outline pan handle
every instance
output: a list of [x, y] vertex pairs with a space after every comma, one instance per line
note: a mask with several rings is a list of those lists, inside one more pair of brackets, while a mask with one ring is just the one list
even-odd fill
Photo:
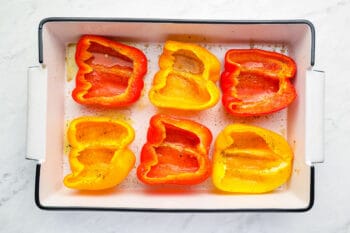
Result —
[[307, 164], [312, 165], [324, 162], [324, 110], [325, 88], [325, 72], [323, 71], [311, 69], [307, 71], [306, 78], [306, 87], [305, 91], [306, 95], [305, 116], [306, 121], [305, 124], [305, 137], [306, 141], [305, 148], [305, 156]]
[[46, 126], [47, 104], [47, 70], [43, 64], [38, 66], [33, 66], [28, 68], [27, 73], [28, 84], [27, 111], [27, 124], [26, 147], [26, 152], [25, 159], [35, 160], [39, 163], [43, 162], [45, 158], [46, 152], [46, 132], [47, 124]]

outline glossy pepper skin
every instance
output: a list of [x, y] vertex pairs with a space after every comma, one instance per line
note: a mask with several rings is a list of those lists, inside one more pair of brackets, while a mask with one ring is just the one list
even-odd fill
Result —
[[227, 126], [216, 138], [213, 159], [213, 170], [212, 179], [215, 186], [220, 190], [228, 192], [241, 193], [263, 193], [271, 191], [275, 189], [287, 181], [291, 174], [293, 156], [293, 152], [286, 140], [281, 136], [269, 130], [258, 127], [240, 124], [234, 124]]
[[166, 41], [161, 57], [160, 55], [159, 64], [160, 69], [156, 74], [154, 78], [152, 87], [149, 93], [149, 99], [157, 107], [174, 109], [189, 110], [203, 110], [211, 107], [218, 102], [220, 93], [215, 83], [220, 77], [220, 63], [216, 57], [204, 48], [196, 44], [173, 41]]
[[76, 63], [79, 69], [76, 78], [76, 86], [71, 95], [75, 101], [83, 105], [108, 107], [112, 108], [116, 107], [127, 106], [135, 102], [139, 98], [144, 85], [143, 78], [147, 71], [147, 59], [143, 52], [136, 48], [114, 41], [105, 38], [100, 36], [90, 35], [85, 35], [80, 38], [77, 45], [75, 57]]
[[212, 137], [210, 130], [204, 126], [196, 122], [189, 120], [176, 118], [168, 115], [158, 114], [151, 118], [147, 136], [147, 142], [143, 147], [141, 153], [141, 160], [137, 170], [137, 178], [144, 183], [149, 185], [164, 184], [191, 185], [201, 183], [210, 176], [211, 168], [210, 161], [208, 157], [208, 153]]
[[72, 189], [85, 190], [100, 190], [110, 188], [115, 186], [124, 180], [135, 164], [135, 155], [126, 147], [134, 140], [134, 130], [125, 122], [104, 117], [81, 117], [73, 120], [70, 124], [67, 133], [69, 144], [71, 148], [69, 155], [69, 161], [72, 173], [67, 175], [64, 179], [64, 185]]
[[228, 112], [236, 116], [253, 116], [262, 115], [278, 111], [288, 106], [296, 97], [296, 92], [294, 87], [289, 80], [294, 77], [296, 73], [296, 63], [289, 57], [279, 53], [266, 51], [257, 49], [233, 49], [228, 51], [225, 56], [225, 69], [221, 76], [220, 84], [223, 93], [222, 100], [223, 105]]

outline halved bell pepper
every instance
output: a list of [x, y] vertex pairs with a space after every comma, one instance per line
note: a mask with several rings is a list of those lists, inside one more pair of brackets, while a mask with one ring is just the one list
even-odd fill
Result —
[[226, 127], [218, 136], [215, 142], [213, 161], [213, 172], [212, 179], [215, 186], [219, 189], [223, 191], [239, 193], [263, 193], [271, 191], [275, 189], [287, 181], [291, 174], [293, 155], [293, 151], [285, 139], [281, 136], [269, 130], [258, 127], [239, 124], [233, 124]]
[[257, 49], [232, 49], [227, 52], [225, 56], [225, 70], [222, 74], [220, 83], [223, 94], [222, 99], [223, 105], [228, 112], [236, 116], [253, 116], [266, 114], [278, 111], [288, 106], [296, 97], [296, 92], [294, 87], [289, 80], [294, 77], [296, 72], [296, 63], [289, 57], [279, 53], [266, 51]]
[[134, 140], [134, 130], [125, 122], [104, 117], [81, 117], [75, 119], [70, 123], [67, 134], [68, 139], [71, 149], [69, 155], [69, 161], [72, 173], [67, 175], [64, 179], [65, 186], [75, 189], [84, 190], [98, 190], [110, 188], [115, 186], [124, 180], [135, 164], [135, 155], [126, 147]]
[[147, 143], [143, 146], [141, 154], [141, 160], [137, 170], [137, 175], [140, 181], [150, 185], [159, 184], [170, 184], [189, 185], [201, 183], [210, 176], [211, 168], [210, 161], [208, 157], [208, 153], [212, 137], [210, 130], [204, 126], [196, 122], [190, 120], [175, 118], [171, 116], [162, 114], [157, 114], [151, 118], [147, 136]]
[[143, 78], [147, 71], [147, 59], [143, 52], [134, 47], [110, 40], [100, 36], [90, 35], [83, 35], [80, 39], [77, 45], [75, 57], [76, 63], [79, 69], [76, 78], [76, 86], [72, 93], [73, 99], [77, 102], [84, 105], [111, 107], [117, 107], [130, 105], [139, 98], [144, 85]]
[[160, 69], [156, 74], [154, 78], [152, 87], [149, 93], [149, 99], [155, 106], [165, 108], [188, 110], [201, 110], [209, 108], [216, 104], [219, 98], [219, 90], [214, 83], [220, 78], [220, 63], [216, 57], [204, 48], [196, 44], [171, 41], [167, 41], [164, 46], [163, 52], [159, 60], [159, 65]]

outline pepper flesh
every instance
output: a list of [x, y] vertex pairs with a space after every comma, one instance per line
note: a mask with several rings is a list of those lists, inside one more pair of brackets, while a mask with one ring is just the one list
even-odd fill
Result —
[[201, 183], [210, 176], [211, 168], [210, 161], [208, 157], [208, 153], [212, 137], [210, 130], [204, 126], [196, 122], [189, 120], [176, 118], [162, 114], [157, 114], [151, 118], [147, 136], [147, 142], [143, 147], [141, 153], [141, 161], [138, 167], [137, 172], [138, 179], [146, 184], [154, 185], [157, 184], [170, 184], [189, 185]]
[[294, 87], [290, 81], [296, 74], [296, 64], [291, 58], [282, 54], [256, 49], [230, 49], [225, 56], [225, 71], [222, 73], [220, 83], [223, 94], [222, 98], [222, 102], [226, 110], [230, 113], [236, 116], [251, 116], [262, 115], [278, 111], [286, 107], [296, 99], [296, 92]]
[[68, 139], [71, 149], [69, 155], [69, 161], [72, 173], [67, 175], [64, 179], [65, 186], [75, 189], [84, 190], [100, 190], [110, 188], [115, 186], [124, 180], [135, 164], [135, 155], [126, 147], [134, 140], [134, 130], [125, 122], [104, 117], [81, 117], [75, 119], [70, 123], [67, 134]]
[[219, 99], [219, 91], [215, 84], [220, 76], [220, 63], [216, 57], [204, 48], [196, 44], [173, 41], [166, 41], [162, 55], [160, 56], [159, 63], [160, 70], [156, 74], [154, 78], [152, 87], [149, 93], [149, 99], [155, 106], [165, 108], [188, 110], [201, 110], [209, 108], [216, 104]]
[[284, 183], [290, 178], [293, 158], [293, 152], [286, 140], [281, 136], [269, 130], [258, 127], [239, 124], [233, 124], [226, 127], [218, 136], [215, 142], [213, 161], [213, 172], [212, 179], [215, 186], [222, 191], [240, 193], [263, 193], [271, 191], [275, 189]]
[[114, 107], [127, 106], [133, 103], [139, 98], [144, 85], [143, 78], [147, 71], [147, 59], [143, 52], [136, 48], [115, 41], [109, 40], [103, 37], [92, 35], [83, 35], [80, 39], [77, 45], [75, 57], [76, 63], [79, 69], [76, 78], [76, 86], [72, 93], [73, 99], [80, 104], [87, 105], [109, 107]]

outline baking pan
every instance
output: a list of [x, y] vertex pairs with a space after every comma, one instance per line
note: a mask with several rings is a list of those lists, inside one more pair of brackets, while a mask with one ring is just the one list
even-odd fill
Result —
[[[39, 208], [55, 210], [108, 210], [191, 212], [269, 211], [306, 211], [312, 207], [314, 200], [314, 163], [323, 162], [323, 126], [324, 72], [313, 69], [315, 61], [315, 28], [308, 20], [244, 21], [224, 21], [144, 19], [92, 18], [48, 18], [41, 21], [39, 27], [39, 65], [28, 68], [28, 121], [26, 158], [37, 161], [35, 189], [35, 201]], [[181, 113], [185, 117], [202, 123], [210, 128], [215, 138], [219, 131], [232, 122], [252, 124], [270, 129], [284, 136], [294, 150], [294, 158], [292, 174], [288, 182], [272, 192], [264, 194], [228, 194], [217, 191], [213, 186], [210, 179], [199, 185], [188, 187], [148, 187], [136, 180], [135, 167], [126, 179], [114, 189], [106, 191], [85, 192], [68, 189], [63, 184], [63, 177], [70, 172], [67, 156], [68, 152], [65, 134], [69, 121], [78, 116], [89, 115], [105, 115], [126, 120], [132, 125], [136, 133], [135, 140], [130, 146], [137, 158], [136, 167], [141, 148], [145, 141], [145, 136], [150, 117], [156, 113], [165, 111], [154, 107], [149, 101], [147, 95], [154, 75], [158, 68], [158, 58], [162, 51], [162, 46], [167, 39], [191, 42], [204, 46], [217, 56], [223, 65], [225, 50], [232, 48], [260, 48], [283, 53], [290, 56], [296, 61], [298, 69], [296, 77], [293, 82], [298, 94], [297, 99], [286, 109], [267, 116], [242, 118], [228, 116], [220, 102], [213, 108], [201, 112]], [[145, 87], [140, 99], [133, 106], [113, 110], [93, 109], [78, 105], [71, 97], [71, 92], [74, 87], [74, 45], [80, 36], [85, 34], [102, 35], [137, 47], [144, 51], [148, 59], [148, 72], [144, 79]]]

